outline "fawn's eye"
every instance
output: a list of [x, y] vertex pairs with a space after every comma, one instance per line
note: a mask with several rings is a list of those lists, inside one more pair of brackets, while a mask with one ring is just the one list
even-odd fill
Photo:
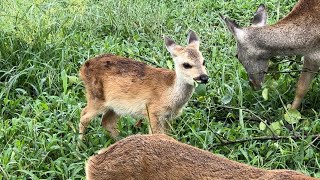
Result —
[[238, 58], [238, 54], [236, 54], [235, 57]]
[[205, 61], [204, 60], [202, 65], [204, 66], [205, 65]]
[[193, 66], [188, 63], [183, 63], [183, 67], [186, 69], [188, 69], [193, 68], [191, 67]]

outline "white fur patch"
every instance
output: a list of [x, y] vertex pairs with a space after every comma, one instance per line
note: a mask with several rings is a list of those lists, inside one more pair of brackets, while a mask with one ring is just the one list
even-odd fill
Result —
[[115, 100], [108, 101], [107, 105], [105, 106], [109, 108], [114, 110], [113, 111], [117, 114], [122, 116], [126, 115], [137, 116], [142, 116], [145, 114], [146, 110], [146, 100], [136, 99], [113, 99]]
[[234, 29], [237, 40], [241, 42], [245, 40], [246, 36], [246, 34], [245, 30], [241, 29], [238, 29], [236, 28]]

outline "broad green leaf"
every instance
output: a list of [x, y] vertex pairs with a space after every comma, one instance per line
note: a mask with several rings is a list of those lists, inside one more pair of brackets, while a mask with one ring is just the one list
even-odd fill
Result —
[[300, 118], [301, 120], [301, 115], [299, 111], [295, 109], [289, 109], [284, 115], [284, 119], [290, 124], [294, 124], [298, 122], [299, 122]]
[[50, 109], [49, 108], [47, 104], [43, 102], [40, 103], [42, 107], [46, 110]]
[[265, 99], [263, 100], [268, 100], [268, 88], [264, 88], [262, 92], [262, 97]]
[[137, 33], [133, 35], [133, 39], [136, 41], [138, 41], [140, 36], [139, 37], [139, 33], [138, 35]]
[[311, 120], [307, 119], [304, 119], [301, 123], [302, 126], [305, 131], [309, 131], [310, 129], [311, 128], [312, 128], [311, 124]]
[[181, 30], [181, 26], [176, 26], [174, 33], [175, 31], [176, 33], [180, 31]]
[[266, 129], [266, 124], [264, 122], [260, 122], [259, 127], [260, 130], [263, 131]]
[[[278, 62], [275, 58], [271, 58], [270, 61], [268, 71], [276, 71], [276, 72], [280, 70], [279, 67], [280, 62], [279, 64]], [[271, 75], [272, 79], [277, 80], [280, 78], [280, 73], [274, 73]]]
[[232, 98], [232, 96], [230, 95], [226, 95], [222, 97], [221, 101], [223, 104], [227, 104], [231, 102]]
[[203, 96], [206, 94], [206, 85], [202, 84], [200, 84], [196, 87], [195, 91], [198, 95]]
[[279, 148], [279, 144], [280, 143], [276, 142], [272, 144], [274, 145], [273, 146], [277, 149]]
[[314, 154], [314, 150], [312, 148], [308, 148], [305, 153], [305, 158], [311, 159], [312, 157], [313, 159]]
[[272, 90], [279, 88], [278, 87], [278, 82], [274, 79], [270, 79], [265, 83], [265, 87], [267, 87]]
[[281, 131], [281, 123], [278, 121], [276, 122], [271, 123], [270, 127], [273, 131], [275, 133], [278, 135], [280, 135]]
[[67, 76], [69, 81], [71, 84], [76, 83], [80, 80], [79, 79], [77, 76]]

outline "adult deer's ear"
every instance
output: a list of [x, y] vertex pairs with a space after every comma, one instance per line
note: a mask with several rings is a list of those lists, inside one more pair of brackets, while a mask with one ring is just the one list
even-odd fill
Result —
[[239, 32], [241, 29], [241, 27], [233, 20], [229, 19], [229, 18], [224, 16], [220, 14], [220, 16], [225, 22], [228, 28], [232, 34], [236, 35], [238, 31]]
[[254, 16], [252, 20], [252, 26], [255, 27], [261, 27], [266, 25], [267, 19], [267, 13], [266, 8], [264, 4], [260, 4], [257, 10], [254, 15]]
[[190, 30], [188, 34], [187, 41], [187, 43], [193, 45], [197, 48], [199, 49], [199, 45], [200, 45], [199, 39], [195, 32], [191, 30]]

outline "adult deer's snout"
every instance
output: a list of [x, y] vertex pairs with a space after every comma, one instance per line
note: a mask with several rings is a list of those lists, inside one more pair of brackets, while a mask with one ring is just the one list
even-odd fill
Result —
[[257, 74], [249, 76], [249, 85], [255, 90], [260, 90], [262, 88], [262, 84], [264, 79], [264, 74], [261, 73], [262, 74], [258, 73], [260, 74]]

